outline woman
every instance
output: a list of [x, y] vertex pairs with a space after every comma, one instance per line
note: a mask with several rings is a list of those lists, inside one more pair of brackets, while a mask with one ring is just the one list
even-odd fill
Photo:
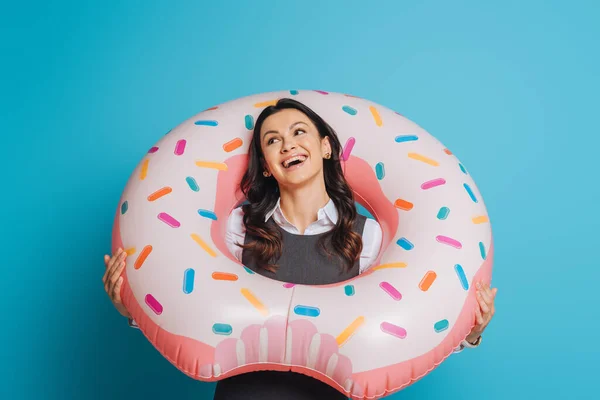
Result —
[[[265, 108], [257, 119], [249, 152], [248, 168], [241, 181], [241, 188], [248, 203], [234, 210], [229, 217], [226, 241], [230, 252], [246, 266], [260, 274], [276, 280], [292, 283], [312, 285], [336, 283], [352, 278], [371, 267], [379, 252], [382, 234], [378, 223], [357, 213], [352, 191], [344, 177], [340, 161], [341, 145], [334, 130], [310, 108], [294, 100], [282, 99], [276, 105]], [[221, 381], [217, 385], [214, 400], [257, 399], [346, 399], [340, 392], [313, 378], [293, 372], [262, 371], [235, 376]], [[478, 284], [477, 296], [480, 306], [476, 309], [477, 323], [467, 338], [456, 351], [479, 345], [481, 335], [494, 313], [494, 298], [497, 290]], [[119, 294], [121, 282], [119, 276], [125, 264], [125, 253], [120, 251], [111, 258], [105, 255], [107, 270], [104, 278], [105, 289], [122, 315], [130, 318], [120, 301]]]

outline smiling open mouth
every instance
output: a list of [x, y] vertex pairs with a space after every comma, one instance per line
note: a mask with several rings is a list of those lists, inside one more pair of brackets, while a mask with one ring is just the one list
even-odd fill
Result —
[[286, 169], [294, 166], [298, 166], [302, 164], [308, 158], [305, 156], [297, 156], [283, 162], [282, 165]]

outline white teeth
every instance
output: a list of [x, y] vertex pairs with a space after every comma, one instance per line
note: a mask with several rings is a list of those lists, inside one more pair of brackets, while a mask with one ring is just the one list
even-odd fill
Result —
[[305, 161], [307, 157], [305, 156], [297, 156], [292, 158], [291, 158], [283, 162], [282, 165], [286, 168], [288, 167], [290, 163], [296, 160]]

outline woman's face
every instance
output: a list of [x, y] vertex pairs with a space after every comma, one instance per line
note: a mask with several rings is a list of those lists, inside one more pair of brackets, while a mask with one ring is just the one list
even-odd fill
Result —
[[305, 183], [322, 174], [323, 164], [323, 158], [326, 153], [331, 153], [328, 137], [321, 139], [317, 129], [309, 118], [303, 113], [295, 109], [284, 109], [266, 118], [261, 128], [260, 137], [260, 143], [266, 164], [264, 168], [274, 176], [280, 186], [293, 186]]

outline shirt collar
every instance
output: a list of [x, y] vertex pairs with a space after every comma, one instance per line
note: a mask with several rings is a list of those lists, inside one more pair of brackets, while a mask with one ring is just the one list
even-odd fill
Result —
[[[334, 203], [331, 198], [330, 198], [326, 205], [318, 210], [317, 220], [319, 221], [327, 217], [334, 225], [337, 221], [338, 217], [338, 213]], [[280, 204], [280, 198], [278, 198], [276, 205], [270, 211], [266, 213], [265, 218], [266, 223], [271, 216], [277, 219], [282, 220], [293, 226], [285, 217], [281, 209]]]

